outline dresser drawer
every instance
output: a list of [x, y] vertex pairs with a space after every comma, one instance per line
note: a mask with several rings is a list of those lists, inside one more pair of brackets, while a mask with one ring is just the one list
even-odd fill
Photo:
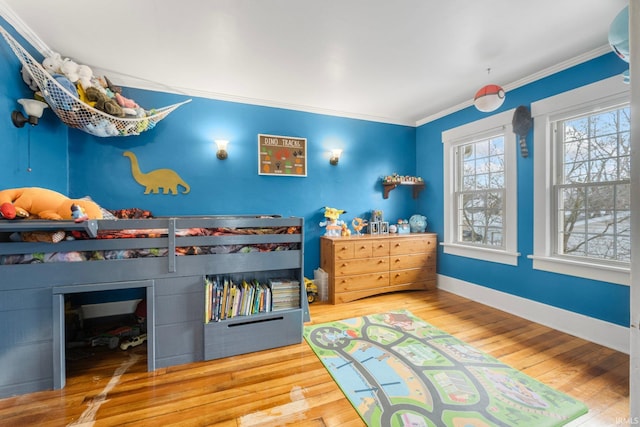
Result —
[[353, 243], [354, 258], [368, 258], [372, 257], [372, 243], [374, 242], [368, 241], [358, 241]]
[[429, 253], [418, 253], [420, 254], [408, 255], [398, 255], [390, 257], [390, 270], [396, 270], [414, 268], [421, 268], [426, 267], [431, 265], [435, 265], [436, 255]]
[[381, 240], [377, 241], [373, 241], [371, 242], [372, 248], [372, 256], [377, 257], [388, 256], [389, 254], [389, 241], [387, 240]]
[[399, 238], [390, 243], [390, 255], [403, 254], [407, 254], [436, 251], [436, 237], [427, 237], [426, 236], [419, 238]]
[[378, 257], [376, 258], [345, 260], [336, 261], [335, 266], [335, 273], [336, 279], [341, 276], [369, 273], [382, 272], [389, 272], [389, 257]]
[[389, 273], [374, 273], [337, 277], [335, 280], [335, 292], [338, 293], [366, 289], [375, 289], [388, 286], [389, 282]]
[[350, 259], [354, 258], [354, 242], [337, 242], [334, 246], [334, 254], [336, 260], [346, 259]]
[[431, 266], [422, 268], [409, 269], [393, 271], [390, 274], [390, 281], [391, 285], [398, 285], [429, 280], [435, 280], [436, 276], [435, 270], [435, 265]]

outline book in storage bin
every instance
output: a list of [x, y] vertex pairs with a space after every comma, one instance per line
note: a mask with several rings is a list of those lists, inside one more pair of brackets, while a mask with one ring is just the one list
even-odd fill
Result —
[[[235, 280], [231, 277], [225, 276], [205, 276], [205, 323], [216, 322], [240, 316], [248, 316], [272, 311], [272, 295], [271, 288], [268, 283], [255, 279], [250, 280], [244, 279], [240, 281]], [[290, 308], [298, 308], [298, 305], [288, 307]]]
[[255, 277], [251, 280], [229, 277], [205, 278], [205, 291], [204, 360], [220, 358], [299, 343], [302, 337], [303, 313], [300, 305], [301, 299], [300, 280], [287, 277], [267, 278], [261, 273], [262, 278]]
[[[273, 236], [274, 241], [295, 239], [298, 244], [298, 250], [276, 251], [283, 259], [271, 257], [263, 262], [254, 262], [242, 268], [218, 269], [215, 275], [206, 276], [204, 288], [204, 359], [209, 360], [300, 343], [302, 339], [304, 309], [303, 304], [303, 290], [300, 285], [303, 280], [303, 252], [302, 219], [294, 218], [291, 225], [297, 225], [298, 234], [290, 237]], [[262, 252], [252, 254], [257, 258], [264, 256]]]
[[286, 278], [269, 279], [269, 286], [271, 290], [273, 302], [272, 307], [272, 311], [277, 311], [296, 308], [300, 307], [300, 283], [298, 280]]

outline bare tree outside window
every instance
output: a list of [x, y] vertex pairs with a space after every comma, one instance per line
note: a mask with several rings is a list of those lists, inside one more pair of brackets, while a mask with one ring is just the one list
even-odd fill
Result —
[[555, 190], [557, 213], [557, 237], [556, 250], [557, 254], [609, 261], [630, 262], [630, 113], [628, 105], [555, 122], [556, 145], [558, 154]]
[[456, 159], [458, 181], [456, 187], [457, 213], [457, 234], [458, 242], [498, 248], [504, 248], [504, 232], [505, 162], [504, 137], [501, 135], [462, 145], [457, 148]]

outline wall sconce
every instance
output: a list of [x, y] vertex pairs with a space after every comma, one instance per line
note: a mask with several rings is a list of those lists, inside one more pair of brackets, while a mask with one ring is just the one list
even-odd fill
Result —
[[215, 140], [215, 142], [217, 146], [217, 150], [216, 157], [221, 160], [227, 159], [228, 155], [227, 150], [228, 140]]
[[34, 126], [38, 124], [38, 119], [42, 117], [43, 110], [49, 106], [45, 103], [34, 99], [19, 99], [17, 102], [22, 105], [23, 108], [28, 117], [26, 117], [19, 111], [15, 109], [12, 113], [12, 121], [15, 126], [20, 128], [24, 126], [26, 122]]
[[334, 166], [338, 164], [342, 151], [342, 149], [332, 149], [330, 155], [330, 164]]

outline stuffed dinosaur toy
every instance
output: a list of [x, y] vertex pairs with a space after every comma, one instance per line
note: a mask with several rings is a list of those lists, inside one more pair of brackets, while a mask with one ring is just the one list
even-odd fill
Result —
[[[22, 218], [26, 218], [32, 216], [42, 219], [57, 220], [73, 220], [78, 218], [74, 216], [74, 210], [81, 208], [84, 214], [82, 219], [102, 219], [102, 212], [100, 206], [93, 201], [81, 199], [72, 199], [62, 194], [52, 190], [36, 187], [28, 187], [24, 188], [19, 188], [0, 190], [0, 213], [5, 219]], [[75, 209], [71, 209], [75, 204]]]

